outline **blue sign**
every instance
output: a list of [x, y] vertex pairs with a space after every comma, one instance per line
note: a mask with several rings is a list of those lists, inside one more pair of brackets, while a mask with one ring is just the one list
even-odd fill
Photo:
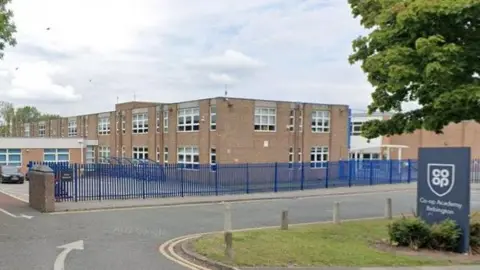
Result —
[[469, 251], [470, 209], [470, 187], [471, 151], [469, 147], [443, 147], [441, 148], [420, 148], [418, 154], [418, 177], [417, 200], [417, 212], [419, 216], [429, 224], [439, 223], [447, 219], [454, 220], [460, 228], [462, 233], [461, 242], [458, 252], [465, 253]]

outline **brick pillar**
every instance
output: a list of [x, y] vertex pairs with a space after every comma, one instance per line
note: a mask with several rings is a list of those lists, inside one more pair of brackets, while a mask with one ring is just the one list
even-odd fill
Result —
[[29, 177], [29, 204], [32, 208], [37, 210], [41, 212], [55, 212], [55, 187], [54, 174], [53, 170], [49, 167], [44, 165], [38, 165], [32, 167], [28, 173]]

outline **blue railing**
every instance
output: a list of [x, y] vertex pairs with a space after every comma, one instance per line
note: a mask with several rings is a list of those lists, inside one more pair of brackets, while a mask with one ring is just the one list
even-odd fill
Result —
[[[57, 201], [75, 201], [121, 199], [176, 197], [258, 193], [259, 192], [275, 192], [326, 188], [359, 186], [385, 184], [409, 183], [417, 180], [417, 160], [393, 160], [361, 161], [352, 160], [348, 161], [327, 162], [321, 164], [301, 163], [233, 164], [218, 164], [214, 166], [208, 164], [195, 166], [193, 170], [179, 164], [140, 163], [126, 164], [122, 163], [98, 164], [80, 164], [62, 163], [32, 162], [28, 165], [43, 164], [50, 166], [53, 170], [57, 179], [55, 193]], [[480, 177], [480, 166], [475, 160], [472, 164], [472, 180], [477, 181]], [[66, 181], [60, 180], [63, 171], [73, 176], [72, 180]]]

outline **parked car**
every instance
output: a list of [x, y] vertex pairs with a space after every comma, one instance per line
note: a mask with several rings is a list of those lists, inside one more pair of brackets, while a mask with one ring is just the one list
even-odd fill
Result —
[[0, 166], [0, 182], [3, 183], [14, 183], [23, 184], [25, 179], [25, 178], [24, 174], [19, 171], [18, 167], [5, 165], [6, 166]]

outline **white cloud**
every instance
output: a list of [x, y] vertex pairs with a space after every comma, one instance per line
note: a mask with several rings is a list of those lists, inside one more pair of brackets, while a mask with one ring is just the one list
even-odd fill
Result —
[[[44, 106], [49, 110], [71, 115], [112, 110], [117, 96], [123, 101], [132, 100], [134, 91], [139, 99], [166, 102], [203, 98], [223, 94], [225, 84], [229, 85], [229, 93], [233, 96], [268, 99], [293, 99], [299, 101], [348, 104], [363, 108], [369, 103], [371, 88], [359, 67], [349, 65], [347, 59], [351, 49], [351, 41], [363, 32], [356, 20], [352, 19], [347, 1], [338, 0], [254, 0], [232, 1], [216, 0], [202, 1], [180, 0], [101, 0], [14, 0], [12, 4], [18, 29], [16, 48], [7, 50], [0, 69], [13, 69], [18, 66], [19, 72], [0, 74], [1, 89], [11, 89], [0, 93], [2, 97], [26, 102], [26, 98], [38, 96], [35, 100], [30, 99], [31, 105]], [[32, 68], [27, 75], [29, 63], [43, 62], [43, 67]], [[51, 100], [71, 100], [68, 105], [58, 102], [52, 104]], [[55, 66], [55, 71], [46, 67]]]
[[81, 100], [81, 96], [75, 92], [75, 89], [70, 85], [59, 85], [52, 80], [52, 76], [66, 71], [59, 67], [52, 65], [47, 62], [38, 62], [34, 63], [26, 63], [15, 69], [10, 72], [12, 78], [11, 81], [11, 88], [4, 93], [5, 97], [18, 101], [42, 101], [67, 102], [73, 102]]

